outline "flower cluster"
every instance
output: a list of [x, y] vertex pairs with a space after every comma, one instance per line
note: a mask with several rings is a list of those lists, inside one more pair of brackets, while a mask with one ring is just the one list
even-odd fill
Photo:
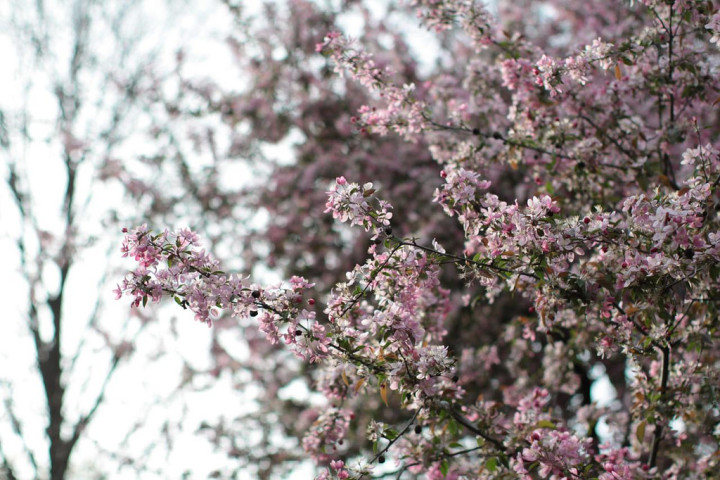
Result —
[[361, 186], [355, 183], [348, 183], [344, 177], [338, 177], [333, 187], [328, 193], [328, 199], [325, 212], [332, 212], [333, 217], [341, 222], [348, 222], [352, 225], [362, 226], [367, 231], [372, 231], [377, 239], [390, 225], [390, 219], [392, 218], [391, 205], [383, 200], [379, 201], [377, 208], [373, 208], [368, 202], [376, 191], [372, 183], [367, 183]]
[[[310, 431], [305, 437], [303, 441], [304, 450], [317, 459], [328, 459], [333, 457], [336, 450], [342, 445], [352, 417], [352, 412], [346, 409], [340, 409], [334, 408], [323, 412], [313, 424]], [[339, 478], [342, 478], [342, 464], [335, 462], [334, 470], [338, 471]], [[328, 452], [329, 448], [333, 453]]]
[[484, 3], [476, 0], [447, 0], [443, 1], [429, 0], [412, 0], [411, 4], [417, 9], [417, 14], [427, 27], [438, 32], [449, 30], [459, 24], [472, 40], [476, 49], [481, 50], [492, 44], [491, 34], [493, 21]]
[[157, 303], [163, 296], [172, 297], [180, 306], [194, 312], [196, 319], [211, 326], [222, 310], [226, 310], [236, 317], [255, 317], [261, 329], [272, 343], [282, 340], [301, 359], [312, 362], [327, 356], [330, 341], [323, 326], [316, 321], [315, 312], [304, 308], [315, 300], [304, 298], [303, 293], [313, 285], [300, 277], [291, 277], [289, 289], [279, 286], [264, 288], [248, 283], [245, 278], [219, 270], [219, 262], [199, 248], [198, 237], [186, 228], [173, 233], [168, 231], [153, 235], [145, 224], [131, 230], [124, 229], [126, 235], [122, 247], [123, 256], [133, 256], [140, 266], [128, 275], [115, 291], [117, 298], [126, 295], [133, 297], [133, 306], [146, 305], [149, 299]]
[[[122, 250], [140, 265], [116, 291], [131, 296], [135, 306], [170, 295], [207, 323], [215, 311], [258, 318], [260, 330], [273, 342], [285, 344], [301, 359], [316, 363], [311, 384], [335, 405], [318, 416], [302, 445], [324, 469], [319, 478], [363, 478], [391, 458], [403, 472], [434, 478], [701, 478], [718, 466], [717, 364], [720, 269], [720, 158], [715, 110], [709, 100], [720, 87], [714, 74], [719, 59], [708, 46], [717, 42], [717, 14], [700, 2], [619, 2], [614, 9], [599, 0], [586, 1], [587, 21], [568, 9], [566, 2], [551, 2], [543, 15], [558, 18], [528, 26], [524, 8], [503, 6], [498, 22], [475, 0], [419, 0], [410, 2], [426, 25], [438, 33], [449, 52], [426, 81], [392, 81], [397, 72], [337, 31], [329, 34], [315, 47], [375, 99], [356, 103], [344, 119], [313, 123], [333, 124], [327, 139], [344, 131], [348, 141], [334, 155], [354, 155], [375, 141], [390, 144], [407, 163], [418, 145], [429, 145], [436, 183], [419, 167], [389, 169], [388, 155], [372, 155], [371, 169], [352, 174], [328, 167], [335, 181], [328, 192], [324, 211], [340, 222], [361, 228], [349, 256], [348, 230], [335, 228], [335, 243], [318, 236], [304, 244], [311, 259], [326, 251], [318, 275], [337, 262], [348, 267], [324, 282], [321, 308], [313, 309], [306, 293], [313, 285], [295, 276], [288, 287], [262, 287], [219, 270], [218, 263], [198, 248], [197, 238], [190, 231], [153, 235], [143, 226], [129, 233]], [[284, 247], [283, 233], [302, 238], [303, 221], [268, 229], [268, 240]], [[391, 206], [366, 179], [376, 174], [385, 189], [400, 181]], [[299, 169], [317, 185], [314, 167], [300, 164], [278, 176], [296, 178]], [[603, 381], [613, 399], [600, 407], [596, 393]], [[302, 271], [307, 263], [297, 254], [288, 271]], [[301, 161], [314, 156], [322, 147], [311, 143]], [[435, 187], [434, 203], [415, 194]], [[296, 196], [297, 211], [307, 212], [307, 202]], [[359, 122], [365, 130], [360, 136], [350, 126]]]
[[[383, 101], [383, 107], [364, 105], [358, 110], [364, 131], [370, 131], [384, 135], [392, 130], [411, 139], [427, 127], [427, 120], [425, 116], [426, 105], [413, 94], [417, 86], [411, 84], [395, 85], [392, 80], [393, 72], [389, 66], [383, 67], [377, 65], [372, 55], [356, 47], [352, 40], [335, 32], [331, 32], [316, 48], [321, 52], [330, 56], [335, 61], [336, 71], [342, 74], [346, 71], [350, 72], [352, 77], [368, 89], [379, 91]], [[353, 117], [353, 121], [359, 120]]]

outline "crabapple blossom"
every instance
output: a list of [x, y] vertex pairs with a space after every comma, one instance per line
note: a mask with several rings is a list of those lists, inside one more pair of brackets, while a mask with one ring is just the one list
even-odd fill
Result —
[[[444, 49], [430, 73], [419, 75], [415, 62], [393, 56], [406, 47], [400, 36], [371, 38], [351, 40], [335, 26], [309, 40], [311, 55], [341, 76], [343, 89], [358, 88], [366, 94], [337, 120], [327, 118], [306, 129], [308, 149], [295, 166], [280, 169], [264, 197], [278, 216], [264, 233], [287, 276], [310, 269], [321, 279], [292, 277], [289, 285], [260, 286], [244, 276], [225, 274], [190, 232], [152, 234], [144, 225], [128, 232], [122, 251], [140, 265], [118, 288], [137, 306], [170, 295], [204, 322], [252, 322], [272, 342], [284, 345], [301, 360], [313, 364], [310, 385], [330, 402], [304, 435], [303, 447], [319, 465], [319, 478], [366, 478], [386, 475], [387, 459], [397, 467], [396, 478], [704, 478], [718, 469], [718, 283], [720, 279], [720, 161], [715, 100], [718, 91], [717, 14], [707, 2], [588, 2], [581, 7], [569, 1], [542, 2], [541, 21], [528, 19], [535, 2], [500, 3], [496, 19], [481, 2], [470, 0], [417, 0], [396, 11], [414, 13]], [[324, 214], [323, 221], [308, 213], [308, 199], [277, 187], [301, 177], [300, 183]], [[332, 138], [335, 158], [305, 172], [326, 137]], [[365, 157], [377, 180], [364, 174], [351, 159]], [[601, 406], [597, 390], [603, 381], [612, 399]], [[376, 145], [390, 145], [393, 150], [364, 154]], [[288, 263], [281, 262], [284, 251], [295, 248]]]

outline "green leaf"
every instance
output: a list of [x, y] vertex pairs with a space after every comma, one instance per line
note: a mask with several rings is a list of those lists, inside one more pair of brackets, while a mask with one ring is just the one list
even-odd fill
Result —
[[384, 431], [384, 435], [386, 439], [391, 440], [391, 441], [397, 438], [398, 434], [398, 432], [391, 428], [389, 428]]
[[547, 181], [545, 185], [546, 192], [551, 196], [555, 194], [555, 191], [551, 181]]
[[442, 474], [444, 477], [448, 475], [447, 474], [449, 470], [449, 464], [446, 458], [441, 461], [440, 468], [440, 470]]
[[636, 437], [638, 441], [638, 442], [642, 443], [644, 441], [645, 431], [647, 423], [644, 419], [638, 426], [636, 430]]
[[448, 420], [448, 433], [453, 436], [457, 436], [460, 432], [460, 428], [458, 423], [453, 419]]
[[486, 461], [485, 466], [490, 472], [494, 472], [497, 469], [498, 461], [496, 457], [491, 457]]
[[143, 296], [143, 302], [142, 300], [143, 307], [146, 307], [148, 300], [148, 296], [146, 295]]
[[539, 428], [543, 428], [556, 429], [556, 425], [552, 422], [547, 420], [542, 420], [538, 422], [536, 426]]

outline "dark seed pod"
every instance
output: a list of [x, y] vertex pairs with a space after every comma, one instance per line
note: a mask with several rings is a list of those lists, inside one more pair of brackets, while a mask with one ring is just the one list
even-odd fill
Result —
[[250, 316], [253, 317], [257, 316], [258, 315], [258, 311], [254, 310], [252, 311], [250, 311]]
[[258, 290], [256, 290], [251, 293], [252, 297], [257, 299], [258, 298], [259, 298], [261, 294], [260, 293]]

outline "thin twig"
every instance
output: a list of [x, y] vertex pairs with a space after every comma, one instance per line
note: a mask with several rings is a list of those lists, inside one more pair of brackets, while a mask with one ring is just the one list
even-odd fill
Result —
[[[659, 348], [662, 354], [662, 366], [660, 392], [660, 401], [664, 402], [667, 391], [667, 387], [669, 376], [669, 358], [670, 354], [669, 347], [663, 346]], [[648, 462], [649, 467], [651, 468], [655, 467], [659, 450], [660, 443], [662, 439], [663, 426], [660, 419], [655, 424], [655, 430], [653, 436], [653, 440]]]

